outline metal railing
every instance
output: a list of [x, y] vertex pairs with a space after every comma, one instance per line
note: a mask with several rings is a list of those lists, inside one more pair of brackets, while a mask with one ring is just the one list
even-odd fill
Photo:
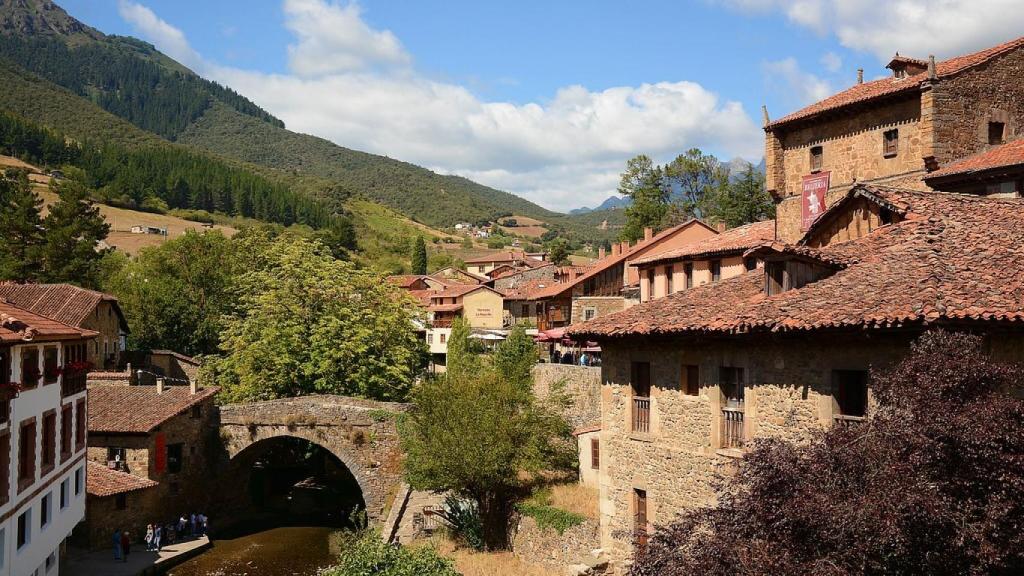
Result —
[[745, 443], [744, 420], [744, 410], [735, 408], [722, 408], [722, 447], [729, 449], [742, 449]]
[[87, 374], [84, 370], [77, 372], [66, 372], [61, 377], [61, 393], [62, 397], [68, 397], [86, 390], [87, 382]]
[[651, 402], [649, 397], [634, 397], [632, 403], [632, 432], [648, 433], [650, 430], [650, 414]]

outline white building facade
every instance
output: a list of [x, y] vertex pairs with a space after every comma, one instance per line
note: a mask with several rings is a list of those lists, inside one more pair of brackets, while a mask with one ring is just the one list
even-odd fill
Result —
[[87, 410], [85, 376], [88, 366], [85, 361], [87, 344], [97, 333], [64, 325], [14, 308], [0, 304], [0, 576], [44, 576], [57, 574], [66, 539], [85, 515], [86, 481]]

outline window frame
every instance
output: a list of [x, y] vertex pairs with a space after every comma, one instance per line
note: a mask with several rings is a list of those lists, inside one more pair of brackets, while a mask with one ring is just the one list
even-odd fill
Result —
[[709, 261], [709, 269], [711, 276], [711, 281], [716, 282], [721, 280], [721, 266], [722, 262], [720, 259], [717, 259]]
[[[18, 461], [17, 474], [17, 493], [21, 493], [35, 482], [36, 477], [38, 456], [37, 431], [37, 418], [35, 416], [22, 420], [19, 426]], [[30, 439], [31, 445], [26, 445], [26, 439]], [[26, 457], [31, 454], [31, 458]]]
[[689, 289], [693, 288], [693, 262], [688, 262], [684, 264], [683, 272], [684, 270], [684, 285], [685, 289]]
[[[869, 374], [868, 370], [848, 369], [833, 369], [831, 373], [832, 383], [832, 389], [833, 411], [834, 415], [861, 418], [867, 416], [869, 397]], [[852, 391], [847, 388], [855, 385], [858, 389]]]
[[591, 469], [596, 470], [600, 470], [600, 442], [598, 437], [593, 437], [590, 439], [591, 463]]
[[40, 441], [40, 477], [43, 477], [53, 471], [57, 463], [57, 420], [56, 409], [51, 409], [43, 412], [42, 417], [42, 429]]
[[[1003, 145], [1006, 141], [1006, 124], [1007, 123], [993, 120], [989, 120], [988, 123], [988, 127], [987, 140], [989, 145]], [[997, 135], [994, 132], [994, 128], [998, 128], [998, 140], [993, 137]]]
[[[166, 444], [166, 449], [167, 473], [172, 474], [179, 474], [184, 470], [185, 462], [185, 444], [181, 442], [171, 443]], [[176, 462], [173, 458], [171, 453], [173, 448], [175, 450], [179, 453]]]
[[674, 286], [674, 265], [666, 265], [664, 269], [665, 270], [666, 284], [666, 296], [670, 296], [673, 292]]
[[809, 152], [810, 169], [811, 173], [815, 173], [820, 172], [823, 168], [823, 147], [820, 145], [810, 147]]
[[899, 129], [895, 128], [883, 132], [883, 158], [893, 158], [898, 155], [899, 147]]
[[32, 510], [31, 507], [18, 516], [16, 523], [16, 550], [20, 551], [30, 544], [32, 540], [31, 535], [31, 514]]
[[[59, 369], [60, 363], [60, 358], [58, 346], [45, 346], [43, 350], [42, 361], [43, 361], [42, 380], [43, 385], [56, 384], [60, 379]], [[48, 357], [52, 352], [52, 367]]]
[[700, 372], [699, 365], [693, 364], [688, 364], [684, 363], [681, 367], [681, 383], [680, 388], [684, 396], [697, 397], [700, 393]]
[[38, 346], [30, 346], [21, 348], [21, 383], [24, 388], [29, 389], [33, 389], [38, 386], [42, 376], [39, 369], [40, 357]]

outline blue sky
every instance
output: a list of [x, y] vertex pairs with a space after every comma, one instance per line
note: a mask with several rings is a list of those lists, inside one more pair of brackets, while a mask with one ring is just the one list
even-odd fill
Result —
[[104, 32], [143, 37], [203, 75], [232, 86], [283, 119], [291, 129], [324, 137], [344, 146], [384, 154], [444, 172], [461, 174], [559, 210], [599, 203], [614, 192], [619, 171], [629, 157], [643, 152], [662, 162], [694, 145], [725, 159], [741, 156], [756, 162], [762, 154], [761, 104], [776, 117], [852, 84], [859, 66], [868, 78], [885, 74], [884, 64], [894, 51], [922, 58], [931, 52], [943, 57], [977, 49], [1024, 34], [1024, 18], [1012, 0], [719, 0], [628, 2], [514, 2], [375, 0], [248, 0], [62, 0], [61, 4], [74, 16]]

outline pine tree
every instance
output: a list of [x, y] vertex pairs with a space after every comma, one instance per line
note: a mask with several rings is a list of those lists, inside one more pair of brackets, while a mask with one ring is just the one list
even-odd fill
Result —
[[414, 274], [423, 275], [427, 273], [427, 255], [425, 242], [421, 236], [416, 239], [414, 245], [411, 259], [412, 261], [412, 273]]
[[96, 288], [99, 279], [97, 274], [100, 260], [105, 251], [97, 249], [99, 242], [106, 238], [110, 228], [95, 205], [90, 201], [90, 191], [80, 183], [68, 180], [55, 187], [58, 197], [43, 222], [46, 230], [43, 252], [44, 279], [51, 282], [70, 282]]
[[634, 241], [644, 236], [644, 228], [649, 227], [659, 228], [662, 224], [668, 212], [669, 193], [664, 186], [664, 173], [662, 168], [653, 164], [652, 159], [644, 155], [638, 155], [627, 162], [626, 172], [622, 173], [618, 193], [630, 197], [632, 201], [630, 206], [626, 208], [626, 223], [620, 235], [623, 240]]
[[42, 249], [44, 241], [40, 211], [42, 200], [32, 192], [26, 173], [22, 171], [9, 171], [5, 176], [0, 176], [0, 279], [22, 282], [36, 281], [42, 268]]

